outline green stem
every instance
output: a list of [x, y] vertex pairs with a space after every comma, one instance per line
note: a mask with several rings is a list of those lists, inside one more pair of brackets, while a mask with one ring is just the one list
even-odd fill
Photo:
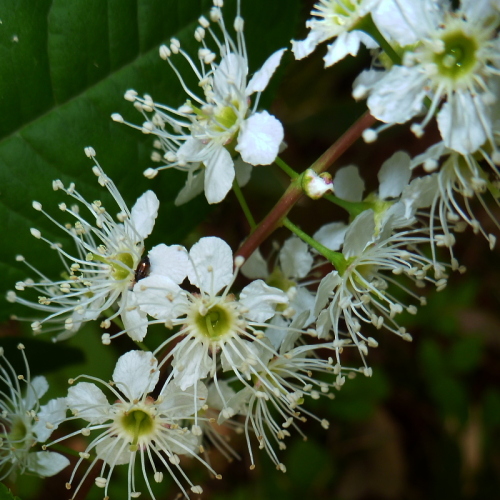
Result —
[[333, 195], [325, 195], [323, 198], [346, 210], [352, 218], [354, 218], [361, 213], [366, 210], [373, 207], [368, 203], [362, 202], [350, 202], [339, 198]]
[[402, 65], [402, 58], [390, 44], [382, 34], [377, 27], [373, 21], [371, 14], [368, 14], [359, 21], [353, 28], [365, 32], [375, 40], [389, 57], [394, 64], [398, 65]]
[[278, 156], [275, 160], [276, 165], [280, 167], [291, 179], [294, 179], [301, 175], [294, 170], [285, 162], [280, 158]]
[[142, 350], [146, 352], [151, 352], [151, 351], [146, 344], [140, 341], [135, 341], [134, 339], [135, 344]]
[[236, 177], [233, 182], [233, 190], [241, 207], [246, 218], [251, 228], [251, 231], [255, 229], [257, 225], [255, 221], [244, 196], [238, 183]]
[[303, 231], [289, 220], [288, 218], [285, 218], [282, 224], [295, 234], [301, 239], [313, 248], [315, 249], [329, 261], [331, 262], [340, 273], [342, 273], [346, 266], [345, 258], [342, 253], [333, 251], [329, 249], [313, 238]]
[[[303, 195], [303, 190], [301, 186], [296, 186], [297, 182], [292, 182], [275, 206], [251, 233], [237, 252], [237, 255], [248, 259], [260, 244], [268, 237], [279, 227], [283, 226], [283, 221], [286, 217], [288, 213]], [[376, 120], [369, 112], [365, 112], [353, 125], [315, 161], [311, 167], [317, 174], [327, 171], [340, 156], [361, 137], [363, 131], [372, 126]]]

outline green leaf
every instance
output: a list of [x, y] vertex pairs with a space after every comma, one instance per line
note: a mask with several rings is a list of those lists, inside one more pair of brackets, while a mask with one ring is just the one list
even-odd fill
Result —
[[20, 342], [25, 346], [24, 351], [28, 360], [31, 375], [44, 374], [58, 370], [64, 367], [79, 363], [83, 363], [85, 359], [83, 352], [79, 349], [63, 343], [54, 344], [53, 342], [32, 338], [21, 338], [17, 337], [4, 337], [0, 338], [0, 346], [4, 349], [5, 357], [13, 366], [16, 373], [26, 375], [25, 365], [22, 356], [17, 347]]
[[[152, 139], [129, 127], [112, 122], [109, 116], [116, 111], [139, 125], [143, 118], [122, 96], [128, 88], [152, 95], [156, 101], [176, 107], [185, 102], [185, 95], [175, 73], [158, 55], [158, 46], [175, 36], [196, 59], [196, 44], [192, 36], [199, 14], [207, 13], [211, 3], [207, 0], [74, 0], [0, 0], [0, 73], [0, 242], [1, 297], [19, 281], [33, 274], [14, 256], [21, 254], [43, 272], [54, 278], [53, 270], [59, 267], [58, 256], [40, 241], [34, 241], [28, 229], [36, 226], [48, 240], [65, 243], [62, 233], [42, 214], [31, 209], [31, 200], [38, 200], [50, 214], [58, 215], [57, 204], [66, 200], [64, 195], [51, 189], [51, 180], [60, 178], [65, 184], [76, 182], [78, 190], [89, 200], [101, 199], [112, 213], [114, 208], [91, 172], [92, 162], [83, 155], [83, 147], [90, 145], [96, 149], [99, 162], [105, 171], [115, 182], [130, 207], [146, 189], [154, 189], [161, 201], [160, 215], [154, 233], [147, 242], [148, 247], [159, 242], [180, 243], [207, 213], [208, 206], [202, 197], [180, 208], [174, 207], [173, 200], [186, 178], [179, 172], [163, 172], [153, 182], [143, 178], [142, 171], [151, 166], [150, 154]], [[293, 32], [299, 0], [253, 0], [243, 5], [247, 35], [247, 43], [252, 73], [274, 51], [288, 44]], [[4, 305], [0, 309], [0, 320], [6, 319], [13, 311], [22, 315], [22, 309]], [[186, 66], [179, 55], [179, 66], [183, 71]], [[232, 18], [227, 17], [226, 26], [232, 26]], [[234, 9], [234, 0], [228, 7]]]
[[0, 500], [20, 500], [20, 498], [16, 496], [14, 496], [10, 490], [2, 483], [0, 483]]

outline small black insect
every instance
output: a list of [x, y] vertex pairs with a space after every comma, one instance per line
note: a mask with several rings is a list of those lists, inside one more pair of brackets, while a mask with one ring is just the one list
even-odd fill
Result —
[[143, 279], [150, 275], [150, 262], [149, 257], [146, 256], [141, 259], [135, 271], [134, 280], [134, 284]]

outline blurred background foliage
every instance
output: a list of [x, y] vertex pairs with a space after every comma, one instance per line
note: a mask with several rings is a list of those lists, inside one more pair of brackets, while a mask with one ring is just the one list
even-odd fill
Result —
[[[302, 428], [307, 440], [294, 433], [282, 455], [288, 473], [278, 472], [264, 454], [257, 451], [257, 468], [250, 472], [243, 437], [232, 435], [232, 443], [243, 459], [229, 463], [216, 452], [209, 455], [214, 468], [224, 476], [222, 481], [209, 479], [193, 460], [183, 464], [188, 475], [203, 485], [206, 500], [295, 499], [312, 498], [333, 500], [452, 499], [477, 500], [498, 498], [500, 489], [500, 251], [490, 251], [486, 242], [469, 231], [459, 237], [455, 253], [469, 271], [451, 276], [448, 287], [442, 292], [427, 291], [428, 305], [419, 309], [417, 316], [403, 316], [400, 321], [413, 334], [414, 342], [406, 343], [386, 332], [370, 332], [381, 344], [369, 355], [374, 377], [349, 380], [333, 400], [308, 401], [306, 407], [331, 423], [328, 432], [311, 419]], [[56, 262], [48, 249], [28, 235], [32, 225], [59, 241], [54, 227], [30, 207], [35, 198], [54, 212], [61, 197], [50, 190], [53, 177], [74, 182], [90, 199], [102, 197], [83, 152], [83, 146], [94, 145], [104, 170], [111, 176], [130, 205], [145, 189], [154, 188], [162, 201], [162, 211], [148, 248], [160, 241], [190, 244], [203, 235], [222, 236], [236, 249], [249, 230], [235, 199], [231, 196], [221, 205], [209, 208], [201, 197], [178, 210], [171, 201], [185, 179], [174, 172], [160, 174], [152, 183], [139, 175], [149, 164], [151, 138], [111, 122], [109, 115], [116, 110], [139, 124], [141, 117], [121, 98], [127, 87], [152, 94], [158, 101], [176, 105], [182, 102], [181, 89], [169, 68], [157, 56], [158, 45], [176, 35], [189, 48], [196, 19], [211, 3], [207, 0], [47, 0], [33, 3], [28, 0], [0, 0], [0, 65], [1, 69], [0, 100], [0, 263], [2, 293], [27, 274], [13, 259], [18, 252], [49, 273]], [[364, 103], [355, 103], [350, 96], [352, 80], [371, 61], [367, 52], [324, 71], [321, 48], [311, 57], [295, 63], [289, 54], [263, 102], [285, 123], [287, 149], [282, 156], [296, 171], [306, 169], [365, 109]], [[97, 325], [88, 325], [68, 342], [54, 345], [47, 336], [33, 341], [26, 326], [10, 320], [0, 327], [0, 343], [16, 362], [15, 342], [24, 341], [34, 373], [44, 373], [50, 381], [50, 398], [66, 394], [68, 378], [84, 373], [109, 380], [118, 356], [135, 346], [123, 338], [108, 347], [101, 346]], [[313, 2], [282, 0], [243, 0], [251, 72], [257, 69], [266, 57], [293, 37], [305, 37], [304, 22]], [[334, 168], [353, 163], [359, 166], [369, 188], [376, 189], [376, 174], [383, 161], [399, 148], [416, 155], [438, 138], [431, 126], [422, 140], [416, 140], [404, 126], [386, 131], [375, 144], [355, 143]], [[245, 194], [257, 219], [263, 218], [289, 183], [276, 168], [257, 168]], [[46, 481], [29, 475], [10, 487], [21, 500], [56, 500], [69, 498], [65, 486], [71, 468]], [[289, 217], [311, 233], [327, 222], [345, 219], [345, 214], [324, 201], [301, 200]], [[110, 491], [111, 499], [125, 499], [127, 468], [117, 467]], [[157, 490], [159, 500], [176, 499], [177, 487], [168, 478]], [[79, 498], [102, 499], [102, 492], [87, 481]], [[266, 252], [288, 235], [280, 230], [262, 247]], [[148, 334], [148, 344], [157, 345], [164, 334], [160, 328]], [[1, 320], [6, 320], [13, 311], [7, 302], [0, 305]], [[485, 230], [495, 232], [492, 222], [478, 215]], [[74, 438], [67, 446], [84, 447], [80, 438]]]

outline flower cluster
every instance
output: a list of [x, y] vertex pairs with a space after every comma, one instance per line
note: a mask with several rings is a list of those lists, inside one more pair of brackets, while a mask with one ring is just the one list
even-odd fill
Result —
[[[229, 30], [222, 12], [223, 0], [214, 0], [208, 17], [201, 16], [194, 34], [199, 47], [195, 62], [175, 39], [160, 47], [160, 57], [168, 63], [188, 96], [184, 103], [158, 104], [149, 96], [130, 90], [124, 95], [144, 117], [143, 125], [126, 124], [155, 137], [152, 159], [163, 164], [144, 172], [151, 179], [161, 170], [172, 168], [187, 172], [187, 181], [174, 202], [179, 206], [203, 191], [209, 203], [221, 203], [233, 186], [253, 232], [236, 252], [219, 236], [203, 236], [191, 245], [161, 243], [147, 250], [145, 240], [152, 233], [161, 203], [153, 191], [145, 191], [130, 210], [118, 189], [96, 161], [93, 148], [84, 149], [100, 184], [114, 200], [120, 213], [114, 218], [100, 200], [89, 202], [71, 185], [55, 180], [52, 187], [76, 202], [58, 204], [71, 223], [61, 223], [36, 200], [32, 207], [46, 216], [64, 234], [63, 244], [49, 240], [35, 227], [30, 233], [57, 253], [63, 265], [57, 278], [49, 278], [20, 255], [16, 257], [36, 275], [17, 283], [6, 299], [36, 309], [41, 316], [29, 319], [34, 333], [55, 332], [54, 341], [74, 336], [84, 323], [99, 320], [102, 345], [135, 343], [134, 348], [121, 353], [109, 382], [88, 374], [73, 377], [67, 396], [39, 406], [48, 384], [43, 377], [17, 374], [0, 349], [1, 408], [0, 463], [2, 478], [27, 471], [49, 477], [69, 464], [66, 458], [54, 452], [31, 450], [35, 444], [46, 442], [58, 424], [74, 428], [58, 434], [44, 449], [77, 436], [89, 437], [66, 485], [76, 499], [90, 476], [108, 499], [116, 467], [126, 466], [128, 499], [139, 497], [142, 478], [150, 498], [167, 472], [186, 496], [202, 493], [202, 487], [189, 479], [182, 466], [189, 458], [200, 462], [216, 479], [222, 479], [209, 460], [210, 448], [229, 458], [240, 456], [226, 437], [234, 431], [244, 434], [251, 470], [256, 466], [254, 444], [266, 452], [278, 470], [287, 471], [280, 455], [294, 429], [302, 435], [302, 423], [311, 418], [326, 430], [330, 423], [306, 407], [311, 399], [330, 398], [353, 376], [371, 377], [370, 350], [383, 342], [376, 331], [384, 329], [409, 342], [413, 339], [398, 317], [403, 311], [414, 315], [427, 301], [422, 289], [428, 284], [440, 292], [453, 271], [464, 272], [453, 249], [458, 235], [469, 227], [494, 246], [497, 238], [478, 222], [474, 197], [500, 228], [487, 200], [500, 198], [499, 38], [500, 12], [498, 1], [461, 1], [456, 9], [447, 2], [394, 0], [320, 0], [311, 12], [306, 40], [291, 42], [297, 60], [310, 55], [321, 42], [334, 39], [327, 49], [326, 67], [358, 52], [361, 43], [372, 50], [374, 64], [355, 79], [353, 96], [366, 99], [370, 114], [383, 123], [377, 131], [424, 116], [421, 123], [410, 126], [418, 139], [435, 116], [440, 138], [413, 158], [402, 150], [393, 154], [378, 168], [377, 188], [367, 194], [359, 167], [350, 164], [327, 174], [323, 157], [299, 175], [277, 157], [285, 137], [281, 122], [267, 111], [258, 109], [260, 96], [278, 67], [286, 48], [273, 53], [251, 79], [239, 0], [233, 26]], [[270, 214], [257, 226], [239, 188], [249, 182], [252, 166], [276, 163], [291, 176], [291, 186]], [[297, 193], [337, 205], [348, 212], [344, 220], [333, 220], [308, 232], [289, 221], [290, 201]], [[281, 225], [294, 233], [266, 255], [264, 238]], [[174, 60], [184, 58], [199, 84], [193, 91]], [[378, 139], [375, 129], [360, 131], [367, 142]], [[114, 122], [126, 123], [120, 114], [113, 114]], [[450, 261], [440, 262], [442, 247]]]

